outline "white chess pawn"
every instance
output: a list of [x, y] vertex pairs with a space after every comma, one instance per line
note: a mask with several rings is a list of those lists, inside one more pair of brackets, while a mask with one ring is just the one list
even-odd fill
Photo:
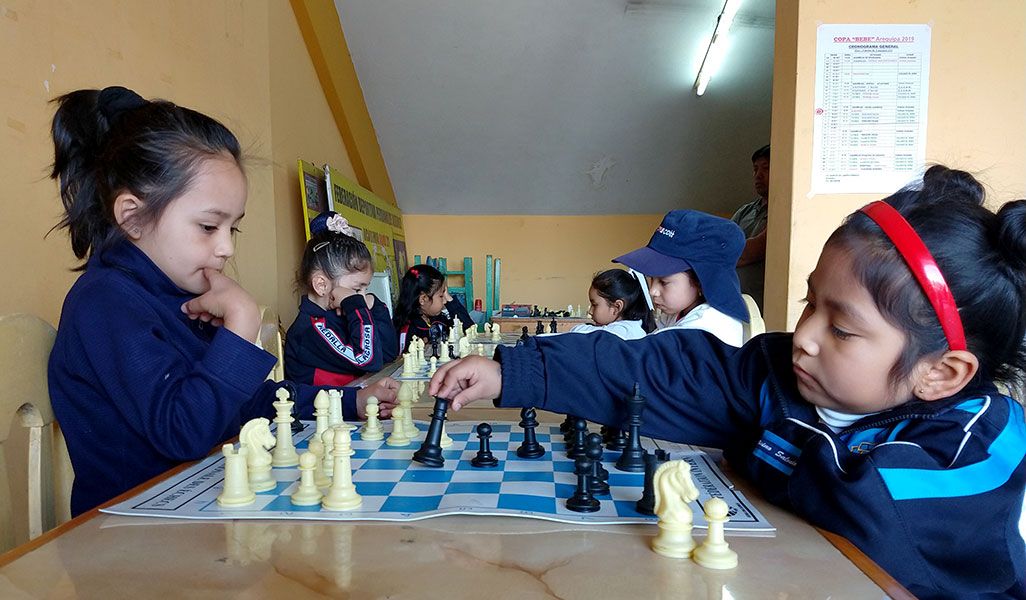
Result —
[[277, 390], [276, 395], [278, 400], [272, 403], [276, 411], [276, 416], [274, 420], [277, 426], [276, 433], [277, 442], [272, 455], [272, 465], [276, 467], [287, 467], [299, 465], [298, 454], [293, 443], [291, 424], [295, 419], [290, 415], [294, 403], [288, 399], [288, 391], [282, 388]]
[[443, 421], [442, 425], [440, 441], [439, 443], [440, 447], [444, 449], [449, 448], [453, 446], [453, 442], [452, 438], [448, 435], [445, 426], [445, 421]]
[[497, 341], [501, 340], [501, 328], [497, 325], [492, 325], [491, 338], [493, 341]]
[[276, 488], [276, 481], [271, 474], [272, 468], [272, 455], [266, 450], [275, 446], [276, 440], [275, 436], [271, 433], [268, 420], [262, 417], [249, 420], [241, 429], [239, 436], [240, 446], [245, 446], [247, 450], [248, 477], [251, 490], [255, 492], [267, 491]]
[[652, 541], [652, 548], [656, 553], [673, 558], [689, 558], [695, 546], [691, 533], [693, 525], [693, 514], [688, 504], [698, 498], [699, 492], [691, 477], [689, 464], [682, 460], [673, 460], [660, 465], [653, 478], [653, 485], [655, 493], [655, 512], [659, 518], [658, 525], [659, 533]]
[[430, 364], [428, 372], [428, 376], [433, 376], [437, 371], [438, 361], [437, 357], [432, 356], [430, 359]]
[[314, 472], [315, 483], [318, 488], [325, 488], [331, 485], [331, 480], [326, 474], [324, 462], [325, 448], [322, 439], [317, 437], [311, 437], [308, 442], [308, 446], [309, 452], [315, 455], [317, 459], [316, 468]]
[[415, 375], [416, 373], [414, 365], [413, 366], [414, 358], [409, 351], [403, 354], [403, 365], [402, 376], [407, 377]]
[[341, 426], [336, 429], [334, 440], [334, 475], [331, 487], [322, 502], [322, 507], [327, 510], [337, 510], [344, 511], [357, 509], [362, 503], [362, 498], [357, 492], [352, 480], [351, 464], [350, 457], [351, 444], [350, 431]]
[[372, 441], [383, 440], [383, 430], [379, 418], [379, 405], [376, 401], [371, 403], [369, 398], [366, 408], [367, 421], [360, 432], [361, 440]]
[[298, 506], [307, 506], [319, 504], [323, 496], [316, 484], [315, 479], [315, 471], [317, 467], [318, 457], [311, 452], [304, 452], [300, 457], [299, 462], [300, 480], [298, 488], [290, 497], [291, 503]]
[[392, 429], [391, 433], [385, 442], [386, 445], [396, 447], [406, 446], [410, 444], [411, 440], [404, 432], [404, 412], [407, 410], [401, 405], [394, 407], [392, 414]]
[[476, 352], [479, 356], [490, 357], [487, 353], [487, 351], [484, 344], [477, 344], [476, 347]]
[[217, 496], [216, 500], [219, 505], [229, 507], [245, 506], [255, 501], [255, 495], [249, 486], [247, 468], [247, 448], [241, 446], [236, 453], [233, 444], [225, 444], [221, 447], [224, 458], [224, 486], [222, 492]]
[[726, 502], [719, 498], [711, 498], [705, 505], [704, 510], [706, 519], [708, 523], [708, 531], [706, 539], [693, 553], [693, 558], [695, 562], [704, 567], [714, 569], [731, 569], [738, 566], [738, 557], [735, 551], [730, 550], [725, 540], [724, 525], [729, 520], [728, 513], [729, 508]]

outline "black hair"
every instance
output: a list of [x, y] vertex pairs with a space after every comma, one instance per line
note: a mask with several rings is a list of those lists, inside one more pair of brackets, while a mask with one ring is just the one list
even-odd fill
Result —
[[103, 90], [86, 89], [71, 92], [53, 100], [58, 106], [53, 119], [51, 131], [55, 150], [51, 178], [58, 179], [65, 214], [56, 227], [67, 228], [76, 258], [85, 258], [109, 246], [122, 237], [123, 233], [113, 214], [113, 203], [118, 194], [128, 191], [144, 201], [142, 208], [133, 218], [132, 226], [144, 226], [156, 220], [170, 203], [187, 191], [204, 159], [228, 155], [242, 169], [241, 152], [237, 138], [220, 122], [196, 111], [162, 100], [147, 101], [134, 92], [121, 87], [110, 87]]
[[441, 272], [429, 265], [420, 264], [412, 267], [405, 273], [400, 283], [398, 296], [393, 317], [394, 326], [398, 332], [420, 314], [419, 300], [421, 292], [430, 296], [437, 292], [445, 280]]
[[[976, 380], [1022, 383], [1026, 358], [1024, 339], [1026, 332], [1026, 199], [1008, 202], [995, 213], [984, 207], [984, 187], [969, 173], [937, 165], [927, 169], [921, 182], [902, 189], [885, 200], [909, 222], [932, 254], [953, 295], [963, 325], [968, 349], [980, 360]], [[889, 375], [893, 384], [910, 375], [915, 363], [924, 357], [942, 355], [949, 347], [933, 308], [897, 250], [879, 226], [861, 212], [855, 212], [831, 235], [826, 244], [847, 250], [852, 258], [855, 278], [870, 292], [885, 320], [907, 334], [907, 343]]]
[[768, 144], [763, 146], [758, 149], [753, 153], [751, 158], [751, 162], [754, 163], [759, 159], [765, 158], [766, 160], [770, 160], [770, 145]]
[[310, 291], [310, 280], [314, 272], [320, 271], [333, 281], [346, 274], [365, 270], [370, 267], [372, 260], [369, 250], [363, 242], [347, 234], [324, 229], [313, 234], [305, 247], [297, 273], [295, 282], [298, 289], [306, 292]]
[[611, 303], [621, 300], [624, 304], [620, 317], [625, 320], [641, 320], [643, 329], [647, 333], [654, 331], [656, 327], [653, 312], [648, 306], [644, 291], [638, 279], [632, 274], [622, 269], [611, 269], [598, 273], [593, 279], [591, 285], [601, 297]]

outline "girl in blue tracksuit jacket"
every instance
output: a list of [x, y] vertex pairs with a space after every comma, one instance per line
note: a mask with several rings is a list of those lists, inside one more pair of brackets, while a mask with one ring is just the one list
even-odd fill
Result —
[[[234, 238], [246, 204], [246, 183], [238, 140], [226, 127], [209, 117], [166, 101], [148, 101], [121, 86], [101, 90], [79, 90], [60, 97], [52, 126], [55, 154], [52, 176], [60, 180], [60, 194], [66, 213], [60, 225], [68, 229], [75, 256], [88, 260], [65, 300], [49, 364], [48, 385], [54, 411], [65, 437], [75, 473], [70, 510], [75, 516], [126, 491], [184, 461], [202, 458], [214, 447], [238, 433], [241, 423], [258, 416], [274, 416], [275, 389], [283, 385], [295, 387], [296, 413], [310, 415], [315, 387], [266, 381], [275, 358], [255, 345], [260, 324], [259, 309], [252, 296], [221, 271], [234, 252]], [[388, 379], [365, 390], [343, 389], [345, 419], [357, 419], [359, 407], [371, 393], [389, 402], [395, 398], [396, 381]]]
[[582, 416], [607, 425], [623, 425], [626, 398], [636, 381], [647, 398], [642, 433], [654, 437], [721, 448], [733, 467], [752, 480], [768, 499], [797, 513], [815, 525], [845, 536], [920, 598], [1026, 598], [1026, 545], [1018, 530], [1026, 479], [1026, 428], [1022, 406], [995, 388], [995, 383], [1022, 381], [1026, 324], [1026, 200], [1007, 203], [995, 214], [983, 207], [983, 187], [969, 174], [935, 165], [925, 173], [922, 183], [859, 210], [831, 235], [809, 280], [805, 308], [793, 334], [769, 333], [735, 350], [701, 331], [669, 331], [630, 342], [608, 335], [536, 337], [517, 347], [498, 347], [497, 363], [477, 356], [442, 366], [430, 384], [431, 394], [452, 398], [454, 410], [475, 399], [494, 398], [499, 406], [530, 406]]
[[286, 334], [284, 353], [285, 378], [307, 384], [338, 386], [346, 385], [361, 375], [378, 371], [397, 356], [397, 340], [387, 307], [367, 290], [373, 275], [371, 255], [365, 244], [351, 235], [353, 231], [342, 216], [332, 212], [324, 212], [310, 223], [312, 235], [306, 246], [296, 278], [297, 286], [304, 292], [297, 317]]

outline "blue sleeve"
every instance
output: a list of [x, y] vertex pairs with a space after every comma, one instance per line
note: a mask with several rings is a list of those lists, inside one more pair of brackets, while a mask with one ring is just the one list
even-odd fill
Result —
[[381, 349], [382, 361], [384, 365], [393, 361], [398, 357], [399, 350], [399, 346], [398, 336], [387, 307], [381, 300], [375, 297], [375, 301], [374, 306], [371, 310], [372, 318], [375, 325], [375, 330], [378, 337], [377, 345]]
[[317, 321], [313, 325], [314, 335], [310, 336], [312, 341], [309, 347], [303, 349], [317, 362], [323, 365], [325, 370], [336, 372], [340, 370], [356, 368], [363, 371], [375, 372], [381, 369], [383, 365], [382, 350], [378, 342], [377, 327], [363, 297], [357, 293], [344, 299], [339, 306], [342, 312], [341, 319], [333, 318], [334, 313], [329, 310], [324, 322]]
[[455, 323], [455, 319], [458, 319], [462, 325], [461, 329], [464, 330], [469, 327], [476, 326], [476, 324], [463, 304], [458, 299], [454, 298], [444, 306], [448, 311], [450, 316], [454, 321], [448, 325], [451, 326]]
[[631, 395], [636, 382], [647, 401], [643, 414], [642, 434], [662, 439], [725, 448], [740, 430], [751, 431], [759, 422], [758, 387], [766, 375], [755, 344], [739, 349], [726, 345], [710, 334], [699, 330], [670, 330], [629, 342], [607, 332], [597, 332], [587, 335], [536, 336], [516, 347], [499, 346], [496, 355], [502, 366], [502, 394], [497, 403], [501, 406], [533, 406], [541, 409], [584, 417], [611, 426], [624, 427], [627, 414], [623, 399]]

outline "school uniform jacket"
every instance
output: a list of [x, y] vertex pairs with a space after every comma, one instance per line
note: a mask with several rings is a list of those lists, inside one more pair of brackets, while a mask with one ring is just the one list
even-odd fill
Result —
[[[65, 436], [75, 473], [72, 495], [72, 515], [81, 513], [185, 461], [202, 458], [222, 442], [236, 435], [244, 421], [259, 416], [273, 417], [274, 392], [280, 385], [266, 380], [275, 358], [229, 330], [190, 320], [181, 310], [181, 305], [195, 296], [177, 288], [147, 256], [128, 241], [122, 241], [90, 258], [86, 269], [67, 294], [49, 364], [49, 389], [54, 412]], [[312, 400], [317, 388], [295, 385], [298, 397], [296, 411], [301, 416], [312, 415]], [[356, 418], [354, 389], [343, 390], [345, 418]]]
[[531, 338], [519, 347], [498, 347], [503, 386], [499, 406], [536, 408], [585, 416], [602, 424], [622, 426], [626, 417], [624, 399], [637, 381], [646, 400], [641, 433], [657, 438], [721, 448], [732, 467], [754, 482], [766, 497], [816, 525], [846, 537], [919, 598], [1026, 597], [1026, 546], [1017, 529], [1026, 483], [1026, 429], [1022, 407], [986, 382], [940, 402], [915, 401], [862, 419], [836, 434], [818, 420], [814, 407], [800, 398], [791, 365], [791, 334], [763, 334], [737, 350], [701, 331], [674, 330], [628, 342], [607, 334]]
[[[395, 359], [396, 338], [387, 307], [379, 300], [374, 302], [374, 309], [369, 309], [363, 295], [355, 294], [341, 300], [342, 317], [334, 309], [324, 310], [306, 296], [302, 298], [297, 317], [287, 332], [284, 353], [285, 377], [290, 380], [313, 385], [336, 386], [346, 385], [361, 375], [379, 371], [385, 363]], [[387, 357], [386, 347], [393, 350]]]
[[[431, 318], [431, 324], [440, 323], [448, 329], [454, 326], [455, 319], [459, 320], [463, 329], [476, 325], [467, 310], [459, 300], [455, 298], [445, 304], [445, 311]], [[403, 353], [407, 351], [414, 336], [427, 340], [429, 336], [430, 326], [418, 315], [410, 322], [401, 328], [399, 332], [399, 346]]]

